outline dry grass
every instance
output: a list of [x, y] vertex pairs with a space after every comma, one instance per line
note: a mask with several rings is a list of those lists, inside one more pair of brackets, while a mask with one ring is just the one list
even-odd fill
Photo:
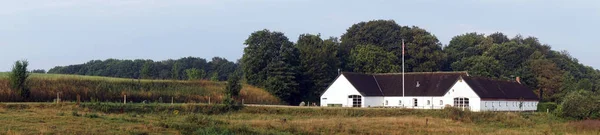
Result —
[[[84, 134], [124, 134], [143, 133], [166, 134], [175, 134], [179, 132], [170, 129], [166, 129], [161, 127], [152, 126], [152, 121], [156, 121], [158, 118], [154, 117], [134, 118], [130, 118], [125, 114], [100, 114], [82, 109], [76, 108], [72, 105], [67, 105], [60, 107], [39, 108], [19, 109], [8, 109], [4, 108], [0, 109], [0, 131], [4, 131], [0, 134]], [[98, 114], [99, 118], [84, 117], [87, 115]], [[73, 116], [74, 111], [82, 116]]]
[[[521, 134], [600, 134], [600, 121], [596, 120], [577, 121], [549, 120], [547, 116], [540, 114], [533, 114], [526, 118], [514, 120], [515, 121], [529, 121], [535, 124], [526, 124], [519, 126], [499, 126], [503, 121], [485, 121], [481, 122], [453, 120], [449, 117], [441, 116], [426, 116], [415, 114], [388, 115], [381, 109], [363, 110], [373, 114], [384, 114], [380, 116], [324, 115], [304, 115], [305, 113], [270, 113], [271, 111], [243, 111], [233, 112], [216, 115], [204, 115], [206, 114], [164, 112], [139, 114], [131, 112], [109, 114], [94, 112], [85, 108], [76, 107], [72, 104], [59, 105], [32, 103], [0, 104], [0, 134], [142, 134], [146, 133], [153, 134], [204, 134], [225, 133], [248, 134], [408, 134], [412, 135], [419, 134], [490, 134], [494, 135]], [[500, 113], [492, 117], [515, 118], [523, 116], [510, 113]], [[277, 111], [283, 111], [279, 108], [271, 107], [249, 107], [243, 109], [273, 109]], [[343, 109], [329, 109], [312, 108], [315, 113], [326, 110], [331, 111], [343, 111]], [[312, 109], [310, 108], [284, 108], [291, 112], [295, 110]], [[220, 124], [199, 125], [198, 123], [209, 123], [214, 121]], [[189, 121], [190, 118], [198, 118], [203, 121]], [[82, 116], [73, 116], [74, 111]], [[91, 116], [90, 114], [98, 114], [97, 118]], [[208, 132], [194, 132], [198, 129]]]

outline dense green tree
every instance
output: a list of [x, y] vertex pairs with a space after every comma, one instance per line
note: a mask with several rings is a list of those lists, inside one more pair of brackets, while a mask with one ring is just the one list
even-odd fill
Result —
[[493, 33], [487, 36], [493, 40], [493, 43], [497, 44], [501, 44], [509, 41], [509, 38], [505, 35], [504, 34], [499, 32], [494, 32], [496, 33]]
[[468, 71], [469, 74], [476, 76], [495, 78], [497, 78], [500, 76], [500, 72], [501, 65], [498, 61], [491, 57], [483, 56], [473, 56], [471, 57], [465, 58], [452, 64], [452, 69], [454, 69], [458, 71]]
[[253, 32], [245, 42], [244, 54], [242, 58], [242, 71], [244, 72], [247, 83], [258, 86], [265, 86], [265, 80], [267, 80], [269, 70], [267, 67], [278, 55], [279, 50], [285, 45], [290, 45], [292, 44], [284, 34], [280, 32], [272, 32], [266, 29], [259, 31]]
[[268, 70], [268, 75], [265, 88], [270, 92], [289, 104], [296, 104], [300, 102], [301, 98], [298, 88], [299, 84], [298, 82], [299, 78], [298, 67], [299, 63], [298, 56], [298, 50], [290, 44], [283, 44], [277, 56], [269, 64], [267, 68]]
[[171, 71], [172, 79], [178, 80], [181, 79], [180, 72], [181, 74], [180, 70], [181, 72], [182, 68], [180, 65], [182, 65], [178, 62], [176, 62], [172, 67]]
[[143, 79], [148, 79], [152, 78], [153, 75], [151, 74], [154, 72], [153, 63], [152, 61], [147, 61], [149, 62], [145, 62], [140, 71], [140, 77]]
[[397, 61], [398, 58], [392, 53], [386, 51], [379, 47], [372, 45], [368, 45], [362, 46], [362, 45], [354, 48], [351, 52], [349, 64], [350, 66], [354, 67], [352, 71], [356, 72], [367, 73], [380, 73], [395, 72], [399, 72], [401, 67], [398, 65], [394, 64], [394, 61]]
[[227, 60], [227, 59], [219, 57], [213, 57], [212, 59], [208, 64], [211, 72], [215, 73], [218, 75], [216, 79], [216, 80], [221, 81], [227, 80], [228, 76], [236, 71], [238, 65], [233, 62]]
[[515, 40], [510, 42], [504, 43], [500, 45], [496, 45], [492, 46], [489, 50], [484, 53], [485, 56], [491, 57], [497, 60], [502, 65], [501, 72], [504, 78], [510, 75], [517, 75], [517, 69], [521, 68], [535, 50], [528, 45], [517, 43]]
[[16, 91], [17, 94], [23, 98], [27, 99], [29, 97], [30, 93], [29, 88], [25, 85], [27, 84], [27, 80], [30, 74], [27, 69], [28, 65], [29, 65], [28, 61], [24, 60], [20, 61], [16, 61], [12, 68], [11, 72], [10, 72], [8, 80], [9, 80], [10, 88], [15, 91]]
[[333, 80], [337, 75], [337, 70], [339, 67], [339, 61], [337, 57], [337, 48], [339, 47], [339, 43], [336, 38], [332, 37], [326, 40], [321, 39], [320, 35], [302, 34], [299, 38], [296, 45], [299, 51], [300, 69], [299, 69], [301, 74], [299, 83], [300, 87], [299, 90], [301, 95], [303, 95], [303, 100], [310, 101], [318, 101], [319, 97], [325, 89]]
[[453, 37], [449, 45], [444, 48], [444, 52], [448, 55], [448, 64], [452, 64], [454, 62], [461, 60], [461, 59], [473, 56], [479, 56], [483, 54], [486, 50], [492, 46], [492, 41], [490, 38], [486, 38], [483, 34], [473, 33], [469, 33], [465, 34]]
[[406, 54], [405, 58], [406, 66], [406, 71], [410, 72], [414, 71], [417, 72], [436, 71], [441, 70], [447, 57], [445, 53], [442, 52], [441, 44], [436, 37], [425, 30], [414, 26], [412, 27], [398, 25], [392, 20], [374, 20], [367, 22], [361, 22], [350, 27], [344, 35], [342, 35], [341, 40], [342, 41], [339, 54], [342, 68], [346, 71], [350, 71], [356, 67], [349, 66], [351, 52], [355, 47], [363, 45], [372, 45], [380, 47], [384, 50], [393, 54], [399, 58], [392, 63], [399, 65], [401, 64], [402, 50], [402, 39], [404, 39], [406, 43]]
[[205, 75], [205, 72], [206, 71], [195, 68], [192, 68], [190, 69], [186, 69], [185, 72], [187, 76], [187, 79], [190, 80], [199, 80], [203, 79]]

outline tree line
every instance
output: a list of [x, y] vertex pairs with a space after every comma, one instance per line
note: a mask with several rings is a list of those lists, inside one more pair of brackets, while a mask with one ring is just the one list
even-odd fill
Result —
[[102, 76], [126, 78], [145, 79], [164, 79], [187, 80], [207, 79], [217, 81], [222, 81], [227, 80], [229, 75], [235, 72], [238, 68], [238, 64], [221, 57], [215, 57], [208, 61], [206, 59], [194, 57], [186, 57], [175, 60], [170, 59], [162, 61], [144, 60], [140, 59], [132, 60], [120, 60], [116, 59], [98, 60], [94, 60], [81, 64], [65, 66], [57, 66], [49, 70], [48, 73], [61, 74], [74, 74], [81, 75]]
[[301, 101], [317, 101], [320, 95], [335, 78], [339, 71], [370, 73], [401, 72], [402, 50], [402, 39], [405, 45], [405, 72], [459, 71], [468, 71], [470, 75], [506, 80], [513, 80], [517, 77], [522, 78], [522, 83], [533, 89], [540, 97], [543, 102], [550, 102], [561, 103], [564, 97], [570, 92], [579, 91], [597, 92], [600, 88], [600, 71], [589, 66], [583, 65], [566, 51], [560, 51], [552, 50], [550, 45], [540, 43], [536, 37], [524, 37], [520, 35], [510, 38], [502, 33], [498, 32], [487, 35], [479, 33], [466, 33], [453, 37], [447, 46], [443, 46], [439, 41], [436, 36], [425, 30], [416, 26], [401, 26], [392, 20], [374, 20], [355, 24], [348, 28], [341, 38], [331, 37], [324, 39], [318, 34], [302, 34], [295, 43], [289, 40], [282, 32], [272, 31], [265, 29], [251, 33], [244, 43], [246, 45], [241, 62], [241, 68], [245, 76], [247, 83], [265, 88], [288, 103], [295, 104]]

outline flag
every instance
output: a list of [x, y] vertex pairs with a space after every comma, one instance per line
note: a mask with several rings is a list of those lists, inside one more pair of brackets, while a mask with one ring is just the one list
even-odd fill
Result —
[[402, 40], [402, 55], [406, 54], [405, 53], [405, 47], [404, 40]]

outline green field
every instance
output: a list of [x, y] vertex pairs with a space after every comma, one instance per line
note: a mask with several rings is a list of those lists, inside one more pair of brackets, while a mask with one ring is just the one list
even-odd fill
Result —
[[[26, 84], [30, 89], [32, 95], [28, 98], [23, 98], [16, 94], [16, 92], [10, 89], [7, 78], [8, 73], [0, 73], [0, 102], [54, 102], [58, 93], [62, 101], [76, 101], [79, 95], [81, 101], [91, 101], [93, 100], [107, 102], [122, 102], [126, 94], [128, 102], [151, 102], [168, 103], [172, 102], [181, 103], [218, 103], [222, 101], [224, 97], [224, 89], [227, 82], [217, 82], [202, 80], [194, 81], [172, 80], [155, 80], [118, 78], [91, 76], [73, 75], [51, 74], [31, 74]], [[248, 85], [243, 85], [240, 95], [239, 100], [243, 99], [245, 103], [262, 104], [282, 104], [279, 99], [262, 89]]]
[[85, 103], [78, 107], [72, 103], [55, 104], [25, 103], [6, 103], [0, 105], [0, 130], [5, 134], [145, 134], [503, 134], [600, 134], [600, 121], [569, 121], [542, 113], [503, 113], [487, 112], [477, 113], [460, 111], [456, 109], [436, 110], [378, 109], [347, 108], [269, 107], [247, 106], [239, 110], [228, 110], [222, 105], [184, 104], [133, 104], [125, 105], [113, 103]]

